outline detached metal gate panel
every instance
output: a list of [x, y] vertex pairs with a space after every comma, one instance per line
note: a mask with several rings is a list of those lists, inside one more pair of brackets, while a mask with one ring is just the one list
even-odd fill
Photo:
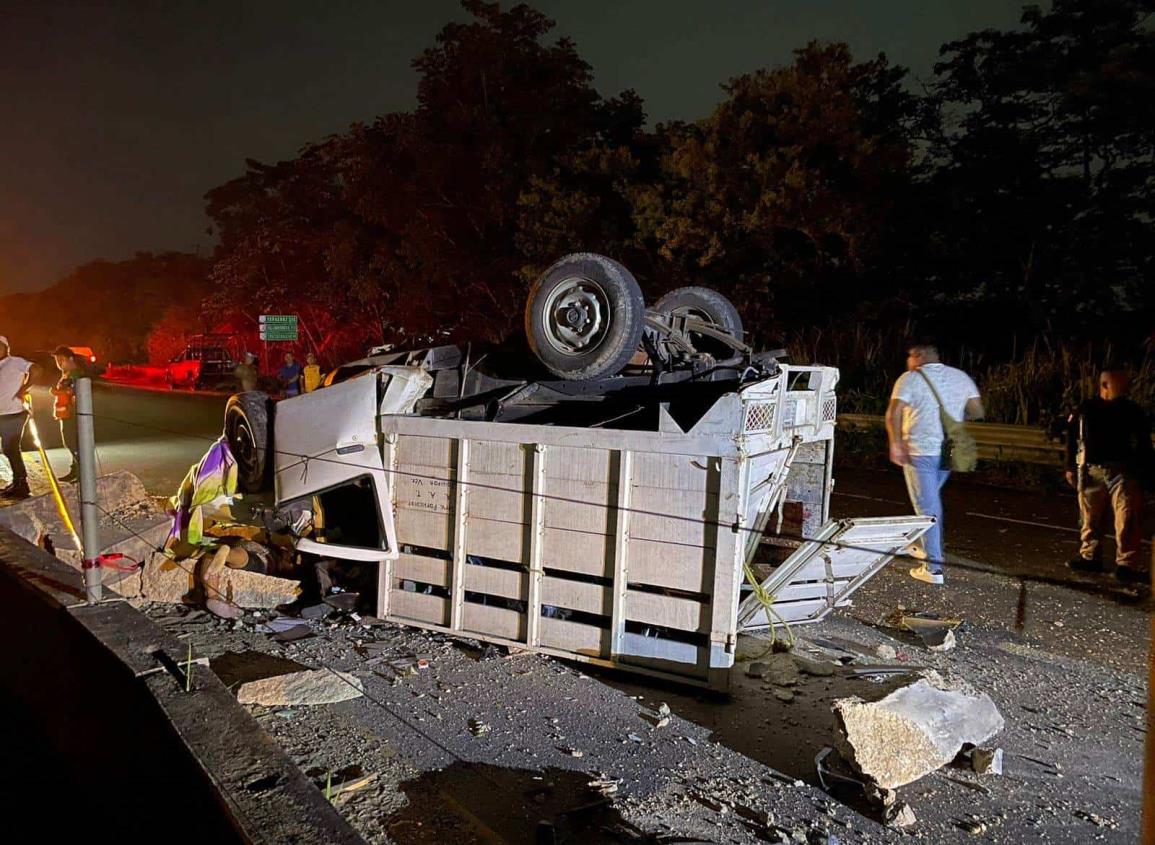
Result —
[[795, 624], [819, 621], [835, 608], [849, 604], [849, 597], [888, 563], [899, 552], [921, 537], [933, 525], [933, 518], [922, 516], [855, 518], [829, 522], [815, 537], [800, 546], [761, 583], [772, 598], [773, 618], [769, 619], [765, 606], [751, 593], [741, 603], [738, 615], [739, 630], [752, 630], [783, 623]]

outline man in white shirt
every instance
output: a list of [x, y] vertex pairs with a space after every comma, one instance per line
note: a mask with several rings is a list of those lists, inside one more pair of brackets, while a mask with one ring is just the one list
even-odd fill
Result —
[[954, 420], [979, 420], [985, 415], [979, 391], [971, 377], [961, 370], [941, 364], [935, 344], [919, 340], [908, 345], [907, 371], [896, 381], [886, 414], [890, 461], [903, 469], [911, 501], [916, 513], [935, 517], [935, 523], [912, 552], [924, 562], [909, 572], [912, 576], [927, 583], [943, 585], [943, 510], [941, 490], [950, 474], [949, 466], [944, 467], [942, 454], [944, 437], [939, 405]]
[[26, 471], [21, 452], [21, 439], [28, 417], [24, 404], [24, 398], [32, 379], [38, 370], [38, 366], [24, 359], [11, 355], [8, 339], [0, 335], [0, 449], [11, 465], [12, 471], [12, 482], [0, 491], [0, 499], [15, 500], [27, 498], [30, 494]]

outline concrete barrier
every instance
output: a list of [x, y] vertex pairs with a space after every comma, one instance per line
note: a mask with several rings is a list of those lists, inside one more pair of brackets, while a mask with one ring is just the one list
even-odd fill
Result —
[[351, 845], [365, 843], [208, 669], [194, 673], [194, 689], [187, 693], [175, 665], [185, 658], [187, 647], [116, 596], [96, 606], [85, 605], [81, 573], [0, 527], [0, 641], [5, 644], [0, 661], [0, 693], [19, 704], [54, 751], [108, 808], [108, 815], [94, 821], [94, 833], [101, 830], [123, 842], [149, 841], [214, 843], [303, 843]]

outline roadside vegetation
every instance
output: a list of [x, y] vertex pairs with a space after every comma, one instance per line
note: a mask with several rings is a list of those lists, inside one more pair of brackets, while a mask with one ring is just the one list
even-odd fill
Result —
[[[303, 351], [314, 351], [327, 367], [374, 344], [499, 340], [520, 330], [521, 306], [533, 277], [560, 255], [582, 249], [609, 254], [632, 268], [650, 300], [686, 283], [715, 287], [736, 303], [755, 344], [789, 346], [797, 355], [843, 369], [842, 408], [877, 413], [903, 363], [901, 342], [913, 330], [937, 336], [948, 359], [972, 371], [986, 391], [992, 419], [1047, 425], [1089, 391], [1094, 372], [1108, 357], [1135, 369], [1139, 399], [1152, 400], [1152, 320], [1155, 286], [1155, 109], [1155, 32], [1145, 0], [1055, 0], [1048, 9], [1024, 6], [1020, 27], [1009, 31], [983, 30], [942, 46], [932, 75], [922, 80], [883, 56], [854, 57], [846, 44], [802, 44], [789, 65], [758, 68], [721, 83], [718, 107], [700, 120], [651, 124], [637, 92], [600, 92], [577, 44], [555, 35], [553, 22], [533, 8], [466, 0], [460, 22], [449, 23], [415, 59], [418, 106], [412, 111], [378, 115], [304, 147], [296, 158], [274, 163], [249, 160], [236, 178], [207, 192], [206, 210], [219, 244], [210, 261], [143, 256], [134, 263], [88, 265], [55, 289], [0, 303], [3, 312], [30, 315], [10, 330], [20, 344], [91, 343], [116, 360], [165, 359], [190, 332], [224, 328], [254, 347], [259, 313], [300, 313]], [[60, 339], [50, 310], [81, 282], [122, 268], [117, 331], [100, 335], [91, 308], [75, 315], [74, 337]], [[133, 272], [162, 283], [137, 284]]]

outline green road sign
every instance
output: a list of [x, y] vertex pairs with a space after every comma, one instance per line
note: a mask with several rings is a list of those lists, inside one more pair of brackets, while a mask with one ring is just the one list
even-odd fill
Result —
[[263, 315], [259, 317], [260, 329], [260, 339], [266, 341], [275, 341], [296, 342], [298, 338], [298, 317], [294, 315]]

